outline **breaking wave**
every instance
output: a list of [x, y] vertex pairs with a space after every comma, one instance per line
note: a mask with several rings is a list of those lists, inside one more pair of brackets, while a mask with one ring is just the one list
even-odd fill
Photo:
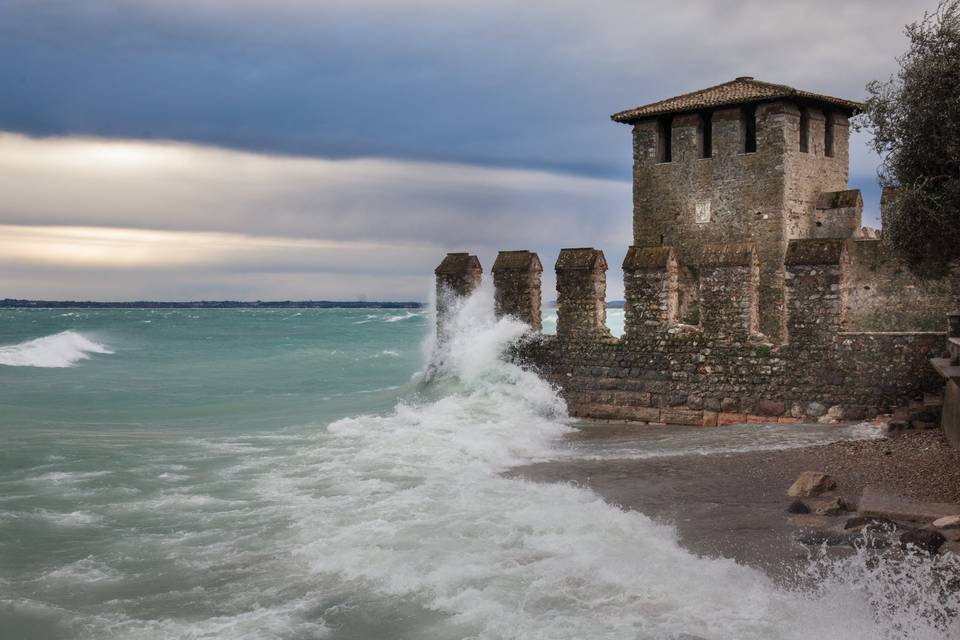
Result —
[[73, 331], [69, 330], [9, 346], [0, 346], [0, 365], [51, 368], [65, 368], [74, 366], [81, 361], [91, 358], [91, 354], [110, 354], [114, 353], [109, 347]]

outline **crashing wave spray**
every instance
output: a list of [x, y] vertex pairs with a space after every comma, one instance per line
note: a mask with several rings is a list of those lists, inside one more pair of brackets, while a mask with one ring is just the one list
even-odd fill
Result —
[[110, 348], [73, 331], [68, 330], [59, 333], [27, 341], [14, 345], [0, 347], [0, 365], [51, 368], [64, 368], [71, 367], [83, 360], [90, 358], [90, 354], [113, 354]]
[[444, 337], [433, 348], [431, 384], [444, 386], [446, 393], [436, 401], [401, 405], [392, 415], [355, 417], [332, 424], [318, 461], [324, 477], [349, 478], [337, 491], [355, 496], [338, 504], [352, 510], [353, 520], [336, 519], [337, 510], [312, 511], [305, 528], [312, 570], [359, 582], [387, 597], [415, 602], [425, 610], [443, 613], [450, 628], [432, 628], [437, 637], [516, 638], [676, 638], [688, 634], [709, 639], [904, 638], [946, 638], [949, 631], [905, 614], [899, 627], [875, 616], [875, 595], [856, 584], [832, 581], [822, 589], [797, 592], [779, 589], [762, 573], [727, 560], [695, 557], [679, 545], [676, 531], [636, 512], [623, 512], [587, 490], [567, 485], [531, 483], [499, 475], [510, 466], [553, 456], [558, 438], [567, 431], [565, 406], [547, 382], [501, 359], [503, 352], [528, 331], [522, 323], [494, 317], [491, 289], [483, 286], [449, 313]]

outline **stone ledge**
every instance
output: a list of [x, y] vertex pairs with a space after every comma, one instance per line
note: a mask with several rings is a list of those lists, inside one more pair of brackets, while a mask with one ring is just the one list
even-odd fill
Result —
[[951, 365], [951, 360], [948, 358], [935, 358], [930, 360], [931, 364], [942, 377], [949, 380], [960, 381], [960, 366]]
[[942, 517], [960, 514], [960, 505], [947, 503], [921, 503], [899, 496], [882, 492], [873, 485], [865, 487], [858, 505], [858, 515], [884, 517], [896, 520], [906, 520], [925, 523], [934, 521]]
[[896, 332], [890, 331], [886, 332], [876, 331], [853, 331], [851, 332], [838, 332], [838, 337], [853, 336], [919, 336], [946, 337], [946, 332], [940, 331], [904, 331]]

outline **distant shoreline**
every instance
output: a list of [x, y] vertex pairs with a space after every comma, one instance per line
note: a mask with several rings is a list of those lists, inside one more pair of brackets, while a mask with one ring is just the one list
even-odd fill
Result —
[[423, 309], [427, 304], [419, 302], [361, 301], [252, 301], [182, 301], [178, 302], [160, 301], [141, 301], [119, 302], [26, 300], [27, 299], [2, 299], [0, 303], [0, 308], [84, 308], [88, 309], [105, 308], [151, 309], [158, 308], [183, 308], [196, 309], [200, 308], [229, 309], [263, 308], [274, 309], [326, 308], [357, 309]]

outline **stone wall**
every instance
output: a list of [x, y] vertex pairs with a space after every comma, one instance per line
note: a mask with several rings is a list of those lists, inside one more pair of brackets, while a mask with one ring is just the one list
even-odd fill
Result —
[[905, 404], [943, 386], [927, 361], [930, 353], [942, 348], [943, 333], [887, 334], [837, 334], [833, 342], [820, 350], [807, 351], [786, 346], [777, 347], [720, 342], [698, 331], [654, 334], [643, 340], [595, 342], [566, 340], [551, 335], [523, 347], [519, 356], [561, 389], [572, 416], [678, 424], [712, 425], [748, 422], [796, 422], [830, 418], [850, 420], [869, 418]]
[[[631, 248], [624, 263], [627, 313], [626, 332], [622, 340], [611, 337], [604, 323], [605, 259], [596, 249], [564, 249], [556, 265], [558, 286], [558, 336], [543, 336], [518, 348], [515, 356], [559, 387], [573, 416], [682, 424], [712, 425], [739, 422], [794, 422], [824, 419], [858, 420], [888, 412], [943, 386], [928, 359], [943, 350], [944, 332], [846, 332], [846, 286], [851, 266], [847, 242], [839, 239], [791, 240], [785, 253], [786, 341], [773, 345], [756, 334], [756, 255], [752, 245], [739, 243], [707, 247], [700, 282], [704, 319], [696, 327], [675, 321], [677, 264], [672, 247]], [[498, 279], [498, 296], [506, 307], [510, 296], [527, 299], [528, 291], [511, 279]]]
[[850, 256], [849, 278], [846, 284], [846, 293], [849, 307], [847, 325], [850, 330], [865, 331], [890, 331], [903, 330], [934, 331], [943, 329], [945, 315], [952, 310], [960, 296], [960, 274], [955, 269], [948, 277], [931, 279], [918, 277], [899, 259], [886, 242], [880, 239], [852, 239], [847, 241], [847, 250]]

